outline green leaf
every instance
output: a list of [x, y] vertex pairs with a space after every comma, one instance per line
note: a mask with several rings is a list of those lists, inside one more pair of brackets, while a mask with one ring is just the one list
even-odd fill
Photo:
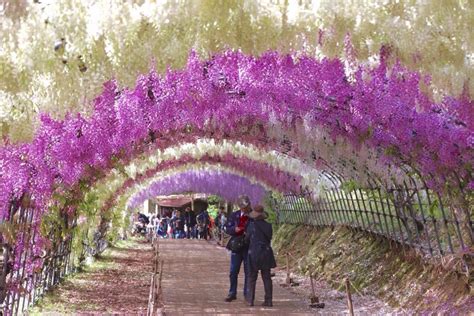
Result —
[[431, 217], [436, 218], [439, 208], [439, 204], [438, 200], [434, 200], [429, 207], [428, 212]]
[[345, 182], [344, 182], [341, 187], [346, 193], [350, 193], [355, 190], [359, 188], [359, 185], [354, 180], [350, 180]]

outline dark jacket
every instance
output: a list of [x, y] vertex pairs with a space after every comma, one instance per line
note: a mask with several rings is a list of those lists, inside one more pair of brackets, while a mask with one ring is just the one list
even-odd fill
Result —
[[219, 228], [221, 225], [221, 217], [222, 213], [217, 213], [216, 217], [214, 219], [214, 223], [217, 228]]
[[253, 220], [251, 219], [247, 226], [245, 234], [249, 244], [249, 261], [251, 269], [256, 270], [267, 270], [276, 267], [276, 263], [272, 248], [271, 249], [272, 229], [272, 225], [263, 219], [257, 219]]
[[244, 233], [238, 234], [235, 233], [235, 229], [239, 224], [241, 215], [241, 211], [240, 210], [232, 213], [229, 217], [225, 226], [225, 232], [230, 235], [233, 236], [235, 236], [243, 234]]
[[210, 221], [209, 214], [208, 214], [207, 210], [203, 210], [197, 215], [196, 220], [199, 225], [206, 227], [208, 226]]
[[138, 213], [138, 221], [142, 223], [147, 225], [150, 222], [148, 217], [144, 214], [140, 213]]
[[186, 212], [184, 213], [185, 223], [188, 227], [194, 227], [196, 224], [196, 217], [194, 213], [195, 212], [189, 211], [191, 212]]
[[180, 216], [175, 218], [175, 229], [180, 230], [184, 230], [185, 219], [184, 215], [182, 215]]

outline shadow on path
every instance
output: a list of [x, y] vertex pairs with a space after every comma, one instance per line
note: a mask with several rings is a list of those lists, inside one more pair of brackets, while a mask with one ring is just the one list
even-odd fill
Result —
[[124, 243], [119, 247], [107, 249], [103, 255], [91, 265], [85, 268], [83, 272], [74, 275], [68, 278], [55, 289], [44, 297], [29, 314], [53, 315], [64, 314], [85, 315], [112, 314], [137, 315], [146, 313], [148, 301], [152, 255], [150, 244], [138, 241]]

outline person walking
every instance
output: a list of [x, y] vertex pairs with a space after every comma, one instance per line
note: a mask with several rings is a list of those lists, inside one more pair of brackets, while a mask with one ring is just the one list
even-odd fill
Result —
[[176, 220], [176, 211], [174, 210], [173, 209], [172, 214], [170, 219], [168, 222], [168, 235], [169, 235], [171, 239], [173, 239], [175, 238]]
[[168, 228], [168, 217], [163, 217], [160, 221], [158, 231], [158, 235], [162, 237], [163, 238], [168, 238], [167, 232]]
[[176, 213], [175, 224], [174, 229], [174, 234], [176, 239], [181, 239], [185, 237], [184, 227], [185, 223], [185, 219], [184, 215], [182, 215], [180, 210], [177, 210]]
[[185, 219], [186, 231], [186, 236], [188, 239], [192, 238], [196, 238], [195, 234], [196, 218], [196, 217], [193, 211], [192, 212], [190, 207], [186, 207], [185, 212], [185, 216], [184, 214]]
[[213, 240], [215, 239], [214, 230], [215, 225], [214, 218], [211, 216], [209, 216], [209, 224], [207, 228], [207, 235], [209, 238], [209, 240]]
[[198, 214], [196, 218], [198, 229], [198, 234], [200, 239], [204, 239], [207, 240], [208, 238], [208, 228], [210, 221], [209, 215], [206, 208]]
[[160, 223], [160, 216], [158, 215], [157, 214], [154, 218], [153, 222], [154, 232], [155, 235], [158, 236], [159, 227]]
[[215, 218], [215, 225], [217, 233], [217, 239], [219, 244], [221, 243], [224, 231], [223, 229], [224, 229], [226, 221], [226, 217], [224, 211], [225, 210], [224, 206], [220, 206], [219, 209], [219, 211]]
[[265, 296], [262, 306], [272, 307], [272, 292], [273, 288], [270, 269], [276, 267], [276, 263], [272, 248], [271, 249], [272, 229], [272, 225], [264, 220], [267, 218], [267, 214], [262, 206], [258, 205], [249, 214], [250, 219], [246, 229], [245, 236], [246, 239], [249, 243], [248, 260], [249, 264], [248, 283], [247, 295], [246, 299], [249, 306], [254, 306], [256, 282], [258, 277], [258, 271], [260, 271], [263, 280]]
[[245, 273], [243, 294], [245, 298], [247, 295], [248, 257], [248, 245], [243, 243], [245, 230], [248, 220], [248, 215], [251, 210], [250, 200], [248, 196], [240, 196], [238, 202], [239, 210], [230, 215], [225, 228], [226, 233], [232, 236], [227, 245], [227, 249], [231, 250], [230, 271], [229, 277], [230, 279], [230, 286], [228, 295], [225, 299], [226, 302], [230, 302], [237, 299], [237, 295], [238, 275], [239, 274], [242, 263], [244, 264], [244, 273]]

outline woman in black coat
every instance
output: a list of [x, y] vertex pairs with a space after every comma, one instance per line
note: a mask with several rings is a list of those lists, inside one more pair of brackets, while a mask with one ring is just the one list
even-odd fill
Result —
[[271, 246], [272, 232], [272, 225], [266, 221], [267, 216], [262, 206], [258, 205], [254, 209], [249, 215], [250, 220], [245, 233], [246, 238], [249, 243], [249, 251], [248, 253], [249, 267], [247, 301], [249, 306], [254, 306], [256, 282], [258, 275], [258, 271], [261, 271], [262, 279], [264, 284], [265, 296], [265, 300], [262, 305], [272, 307], [272, 282], [270, 272], [271, 268], [276, 268], [276, 263]]

